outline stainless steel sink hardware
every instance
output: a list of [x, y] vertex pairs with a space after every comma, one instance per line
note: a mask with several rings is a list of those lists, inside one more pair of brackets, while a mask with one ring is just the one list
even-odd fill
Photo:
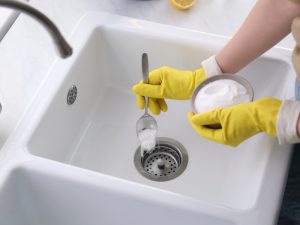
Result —
[[52, 37], [57, 47], [61, 57], [64, 58], [71, 56], [73, 51], [71, 46], [70, 46], [62, 35], [61, 33], [54, 23], [45, 15], [27, 3], [15, 0], [0, 0], [0, 6], [15, 9], [20, 11], [31, 16], [41, 23], [48, 31]]
[[149, 153], [146, 153], [142, 158], [141, 155], [140, 145], [135, 153], [134, 159], [134, 163], [136, 168], [140, 174], [149, 179], [155, 181], [167, 181], [175, 178], [179, 176], [185, 169], [187, 165], [188, 161], [188, 155], [186, 150], [183, 145], [175, 140], [168, 138], [161, 137], [157, 138], [157, 142], [154, 150]]
[[76, 100], [77, 96], [77, 87], [74, 85], [72, 85], [69, 89], [67, 96], [67, 103], [68, 105], [72, 105]]
[[[158, 131], [158, 126], [156, 121], [155, 118], [148, 113], [148, 97], [145, 97], [145, 111], [143, 115], [139, 118], [136, 124], [136, 132], [139, 139], [142, 143], [141, 134], [142, 134], [146, 131], [154, 131], [156, 137], [157, 129]], [[145, 83], [149, 83], [149, 77], [148, 79], [149, 71], [148, 57], [147, 53], [143, 53], [142, 56], [142, 64], [143, 82]], [[142, 149], [142, 154], [144, 154], [143, 152], [147, 151], [146, 152], [151, 150], [151, 148], [149, 149]]]

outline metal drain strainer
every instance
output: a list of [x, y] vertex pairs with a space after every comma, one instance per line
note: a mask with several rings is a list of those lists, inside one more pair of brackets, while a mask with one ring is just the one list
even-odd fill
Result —
[[155, 148], [152, 152], [144, 154], [144, 157], [141, 157], [141, 151], [139, 146], [136, 151], [134, 161], [137, 170], [144, 176], [149, 179], [157, 181], [165, 181], [173, 179], [180, 175], [187, 166], [188, 158], [187, 152], [181, 143], [169, 138], [165, 138], [159, 137], [161, 138], [157, 138], [157, 142]]

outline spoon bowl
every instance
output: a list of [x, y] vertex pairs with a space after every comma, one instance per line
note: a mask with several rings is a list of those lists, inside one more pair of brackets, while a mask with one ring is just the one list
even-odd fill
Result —
[[147, 114], [142, 115], [137, 122], [136, 127], [136, 129], [137, 135], [144, 130], [148, 129], [152, 130], [156, 130], [157, 132], [157, 123], [153, 116], [151, 116], [151, 115], [147, 113]]

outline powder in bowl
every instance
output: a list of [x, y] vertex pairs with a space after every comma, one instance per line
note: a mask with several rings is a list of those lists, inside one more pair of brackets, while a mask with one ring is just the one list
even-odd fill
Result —
[[227, 79], [220, 79], [209, 83], [199, 90], [196, 96], [194, 104], [196, 109], [197, 113], [201, 113], [209, 111], [220, 108], [222, 108], [237, 104], [249, 102], [251, 101], [251, 97], [244, 86], [237, 82], [233, 80]]

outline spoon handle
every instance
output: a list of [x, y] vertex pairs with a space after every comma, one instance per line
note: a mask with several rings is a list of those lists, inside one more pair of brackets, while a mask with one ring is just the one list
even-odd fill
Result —
[[[143, 82], [147, 84], [149, 83], [149, 77], [148, 79], [149, 70], [148, 57], [147, 53], [143, 53], [142, 56], [142, 68], [143, 78]], [[145, 96], [145, 114], [148, 114], [148, 98], [149, 97]]]

